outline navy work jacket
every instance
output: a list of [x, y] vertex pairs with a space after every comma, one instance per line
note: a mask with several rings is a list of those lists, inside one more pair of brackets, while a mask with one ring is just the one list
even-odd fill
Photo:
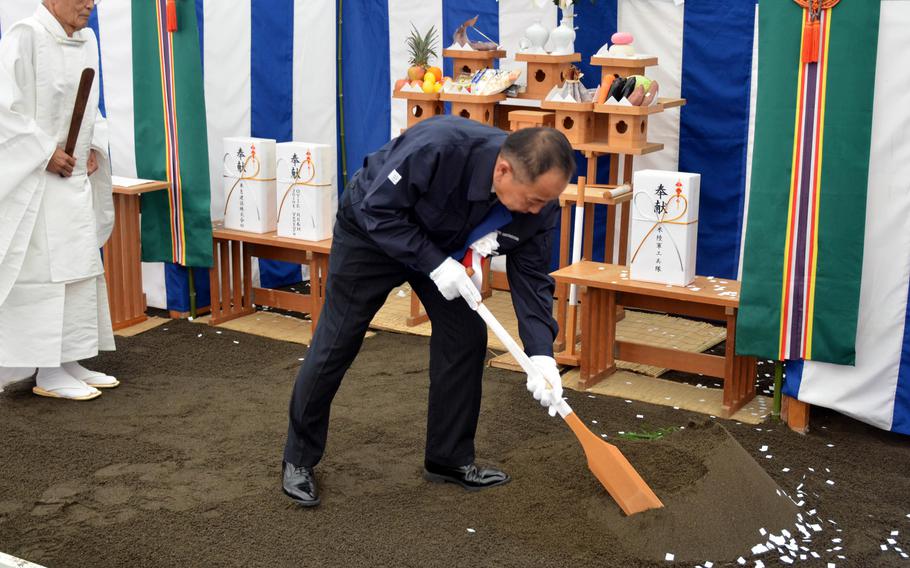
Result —
[[[422, 121], [368, 156], [346, 190], [341, 203], [351, 206], [357, 224], [391, 257], [416, 270], [428, 274], [452, 254], [465, 248], [468, 235], [498, 201], [492, 187], [494, 165], [507, 133], [460, 117], [445, 115]], [[559, 202], [553, 200], [537, 214], [512, 213], [512, 221], [499, 229], [499, 254], [507, 255], [507, 273], [522, 340], [528, 355], [551, 355], [557, 327], [552, 315], [554, 283], [549, 275], [551, 240], [558, 217]]]

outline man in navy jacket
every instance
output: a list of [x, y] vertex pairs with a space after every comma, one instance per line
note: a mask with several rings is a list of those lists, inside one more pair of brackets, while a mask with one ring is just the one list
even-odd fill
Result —
[[478, 231], [494, 232], [499, 254], [507, 254], [507, 273], [524, 349], [553, 387], [551, 391], [531, 380], [527, 386], [546, 407], [561, 398], [561, 382], [552, 351], [557, 326], [552, 317], [553, 280], [548, 276], [552, 236], [558, 217], [558, 197], [575, 171], [573, 148], [559, 131], [548, 128], [524, 129], [511, 134], [458, 117], [440, 116], [421, 122], [367, 157], [341, 197], [330, 255], [325, 304], [309, 352], [297, 376], [291, 400], [288, 437], [284, 453], [283, 491], [303, 506], [317, 506], [319, 498], [313, 470], [325, 450], [331, 401], [362, 343], [367, 327], [392, 290], [407, 280], [424, 305], [433, 327], [430, 343], [430, 388], [425, 456], [425, 477], [432, 481], [456, 483], [471, 491], [506, 483], [510, 476], [495, 468], [475, 466], [474, 439], [481, 401], [481, 384], [488, 337], [484, 322], [474, 311], [482, 298], [459, 260]]

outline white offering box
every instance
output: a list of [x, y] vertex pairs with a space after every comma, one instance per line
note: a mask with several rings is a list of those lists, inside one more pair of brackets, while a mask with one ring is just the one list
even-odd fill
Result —
[[633, 174], [633, 195], [630, 232], [631, 250], [630, 279], [635, 280], [682, 286], [687, 286], [693, 282], [695, 275], [700, 179], [700, 174], [654, 170], [641, 170]]
[[275, 140], [245, 137], [224, 138], [223, 174], [224, 182], [224, 228], [229, 229], [247, 231], [255, 233], [267, 233], [275, 230], [277, 222], [275, 194], [276, 190], [275, 154], [276, 146]]
[[338, 204], [336, 161], [334, 147], [330, 145], [301, 142], [287, 142], [277, 144], [277, 203], [276, 208], [278, 219], [277, 236], [312, 241], [324, 240], [331, 237]]

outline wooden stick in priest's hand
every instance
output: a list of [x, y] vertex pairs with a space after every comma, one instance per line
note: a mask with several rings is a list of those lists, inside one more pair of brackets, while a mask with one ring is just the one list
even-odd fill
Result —
[[95, 74], [95, 71], [91, 68], [86, 68], [82, 72], [77, 92], [71, 121], [64, 150], [66, 154], [72, 157], [74, 153], [77, 140], [86, 108]]

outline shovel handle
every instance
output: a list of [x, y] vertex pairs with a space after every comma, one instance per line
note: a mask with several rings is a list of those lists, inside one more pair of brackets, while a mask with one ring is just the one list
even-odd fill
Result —
[[[493, 332], [506, 347], [508, 351], [518, 363], [527, 375], [537, 378], [541, 376], [539, 372], [529, 358], [486, 306], [482, 302], [478, 307], [477, 312]], [[564, 419], [573, 412], [571, 408], [565, 400], [561, 400], [556, 406], [556, 410]], [[553, 385], [544, 377], [542, 377], [552, 389]]]

